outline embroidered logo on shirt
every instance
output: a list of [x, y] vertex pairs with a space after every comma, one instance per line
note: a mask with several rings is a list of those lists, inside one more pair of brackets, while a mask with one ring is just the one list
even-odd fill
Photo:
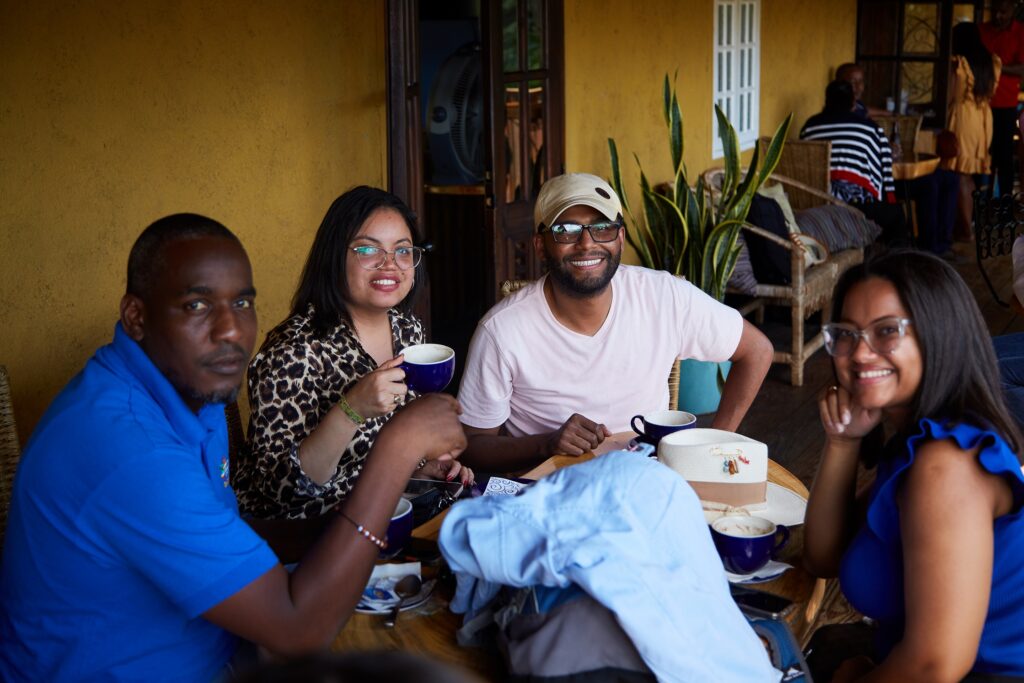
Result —
[[221, 462], [220, 471], [220, 477], [222, 481], [225, 488], [229, 487], [229, 461], [227, 457], [223, 457]]

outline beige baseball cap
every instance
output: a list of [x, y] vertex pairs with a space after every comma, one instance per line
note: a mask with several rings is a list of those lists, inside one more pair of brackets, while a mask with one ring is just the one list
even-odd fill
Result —
[[585, 173], [571, 173], [553, 177], [543, 184], [536, 201], [534, 211], [534, 227], [542, 225], [549, 226], [556, 222], [560, 215], [569, 208], [576, 205], [583, 205], [591, 207], [603, 214], [608, 220], [614, 220], [623, 212], [619, 198], [611, 186], [603, 179], [594, 175]]

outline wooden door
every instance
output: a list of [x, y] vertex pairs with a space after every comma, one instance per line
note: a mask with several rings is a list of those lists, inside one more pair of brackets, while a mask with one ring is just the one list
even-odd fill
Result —
[[[420, 101], [418, 27], [418, 0], [389, 0], [387, 7], [387, 31], [386, 42], [388, 109], [388, 162], [389, 190], [403, 200], [420, 219], [420, 230], [424, 231], [423, 159], [421, 149], [421, 105]], [[430, 283], [428, 278], [415, 307], [415, 313], [423, 322], [429, 337], [431, 324]]]
[[534, 228], [532, 214], [535, 198], [543, 181], [564, 171], [563, 7], [561, 0], [484, 0], [481, 9], [482, 27], [485, 31], [484, 68], [485, 113], [489, 126], [489, 141], [485, 182], [485, 213], [488, 232], [493, 241], [494, 275], [490, 295], [496, 299], [500, 283], [507, 279], [532, 279], [541, 275], [532, 244]]

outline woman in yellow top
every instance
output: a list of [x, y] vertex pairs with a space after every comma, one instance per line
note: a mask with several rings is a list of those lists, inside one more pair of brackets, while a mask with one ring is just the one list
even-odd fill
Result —
[[943, 168], [960, 173], [960, 188], [955, 235], [959, 241], [971, 240], [972, 193], [976, 187], [976, 176], [991, 173], [991, 158], [989, 150], [992, 137], [992, 117], [990, 101], [998, 81], [1001, 65], [999, 58], [984, 47], [977, 24], [964, 21], [953, 28], [952, 35], [952, 72], [949, 84], [949, 128], [955, 134], [958, 145], [958, 156], [943, 160]]

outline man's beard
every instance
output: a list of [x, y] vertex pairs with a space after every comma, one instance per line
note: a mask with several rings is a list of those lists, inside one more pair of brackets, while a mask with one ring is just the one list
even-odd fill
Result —
[[224, 390], [215, 392], [203, 393], [191, 387], [182, 387], [178, 390], [189, 398], [199, 402], [203, 405], [214, 404], [229, 404], [235, 402], [240, 389], [240, 387], [235, 387], [229, 390]]
[[[600, 273], [581, 279], [575, 278], [564, 261], [555, 258], [550, 253], [546, 253], [544, 264], [550, 276], [560, 288], [571, 296], [582, 298], [593, 296], [603, 291], [611, 281], [620, 263], [621, 253], [612, 254], [605, 252], [602, 256], [606, 257], [606, 266]], [[572, 256], [578, 260], [580, 256]]]

